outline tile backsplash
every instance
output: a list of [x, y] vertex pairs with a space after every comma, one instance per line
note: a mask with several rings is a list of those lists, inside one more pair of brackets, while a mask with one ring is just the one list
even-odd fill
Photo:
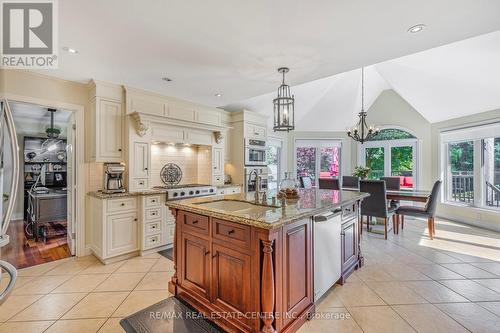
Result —
[[151, 147], [151, 185], [154, 186], [164, 185], [160, 177], [161, 170], [165, 164], [170, 163], [178, 164], [183, 174], [181, 184], [195, 183], [204, 184], [211, 184], [211, 146], [190, 146], [178, 145], [154, 144]]

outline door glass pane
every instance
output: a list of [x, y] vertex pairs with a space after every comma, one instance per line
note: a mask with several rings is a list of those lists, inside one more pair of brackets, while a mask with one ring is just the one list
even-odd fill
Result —
[[273, 190], [277, 189], [279, 183], [280, 155], [280, 148], [276, 146], [270, 145], [267, 150], [267, 155], [268, 177], [268, 189]]
[[316, 148], [312, 147], [297, 147], [296, 151], [297, 171], [297, 177], [308, 176], [311, 178], [313, 184], [317, 183], [316, 182]]
[[383, 147], [378, 147], [374, 148], [365, 148], [365, 158], [366, 164], [365, 162], [366, 167], [370, 168], [371, 170], [368, 176], [368, 179], [378, 179], [384, 176], [384, 161], [385, 153]]
[[340, 168], [340, 147], [332, 147], [326, 148], [322, 147], [324, 148], [320, 148], [320, 178], [330, 178], [339, 176]]
[[463, 141], [465, 142], [448, 143], [448, 150], [449, 162], [448, 171], [449, 169], [448, 179], [450, 186], [448, 186], [447, 195], [448, 200], [472, 204], [474, 200], [474, 178], [473, 174], [474, 160], [473, 154], [474, 154], [474, 141]]
[[485, 202], [486, 206], [500, 208], [500, 137], [483, 139], [483, 167], [485, 183], [484, 185], [485, 191]]
[[391, 176], [400, 177], [400, 183], [402, 189], [413, 189], [414, 180], [413, 169], [413, 147], [409, 146], [402, 146], [400, 147], [391, 147]]

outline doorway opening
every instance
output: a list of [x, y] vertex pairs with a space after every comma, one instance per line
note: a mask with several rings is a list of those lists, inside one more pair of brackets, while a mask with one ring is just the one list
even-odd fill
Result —
[[3, 193], [8, 193], [14, 180], [18, 182], [16, 199], [6, 234], [10, 236], [10, 242], [2, 248], [2, 259], [12, 264], [18, 269], [69, 257], [75, 254], [76, 229], [75, 224], [76, 197], [74, 192], [76, 180], [75, 151], [76, 147], [75, 122], [75, 112], [62, 109], [53, 109], [29, 103], [9, 102], [10, 110], [14, 121], [19, 149], [19, 179], [11, 179], [12, 169], [15, 167], [9, 159], [11, 155], [11, 146], [6, 137], [2, 143], [4, 154]]

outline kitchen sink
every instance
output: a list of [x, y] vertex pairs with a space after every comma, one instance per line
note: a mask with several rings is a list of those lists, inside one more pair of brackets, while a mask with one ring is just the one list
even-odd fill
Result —
[[244, 201], [228, 200], [222, 199], [224, 200], [220, 200], [209, 202], [205, 202], [197, 203], [197, 205], [209, 208], [214, 209], [230, 212], [239, 213], [260, 213], [278, 207], [270, 206], [259, 205]]

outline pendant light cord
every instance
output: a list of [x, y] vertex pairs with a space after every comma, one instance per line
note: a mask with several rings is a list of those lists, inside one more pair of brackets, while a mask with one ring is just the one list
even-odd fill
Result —
[[362, 112], [364, 112], [364, 67], [361, 68], [362, 72], [362, 93], [361, 91], [362, 97], [361, 95], [362, 99]]

